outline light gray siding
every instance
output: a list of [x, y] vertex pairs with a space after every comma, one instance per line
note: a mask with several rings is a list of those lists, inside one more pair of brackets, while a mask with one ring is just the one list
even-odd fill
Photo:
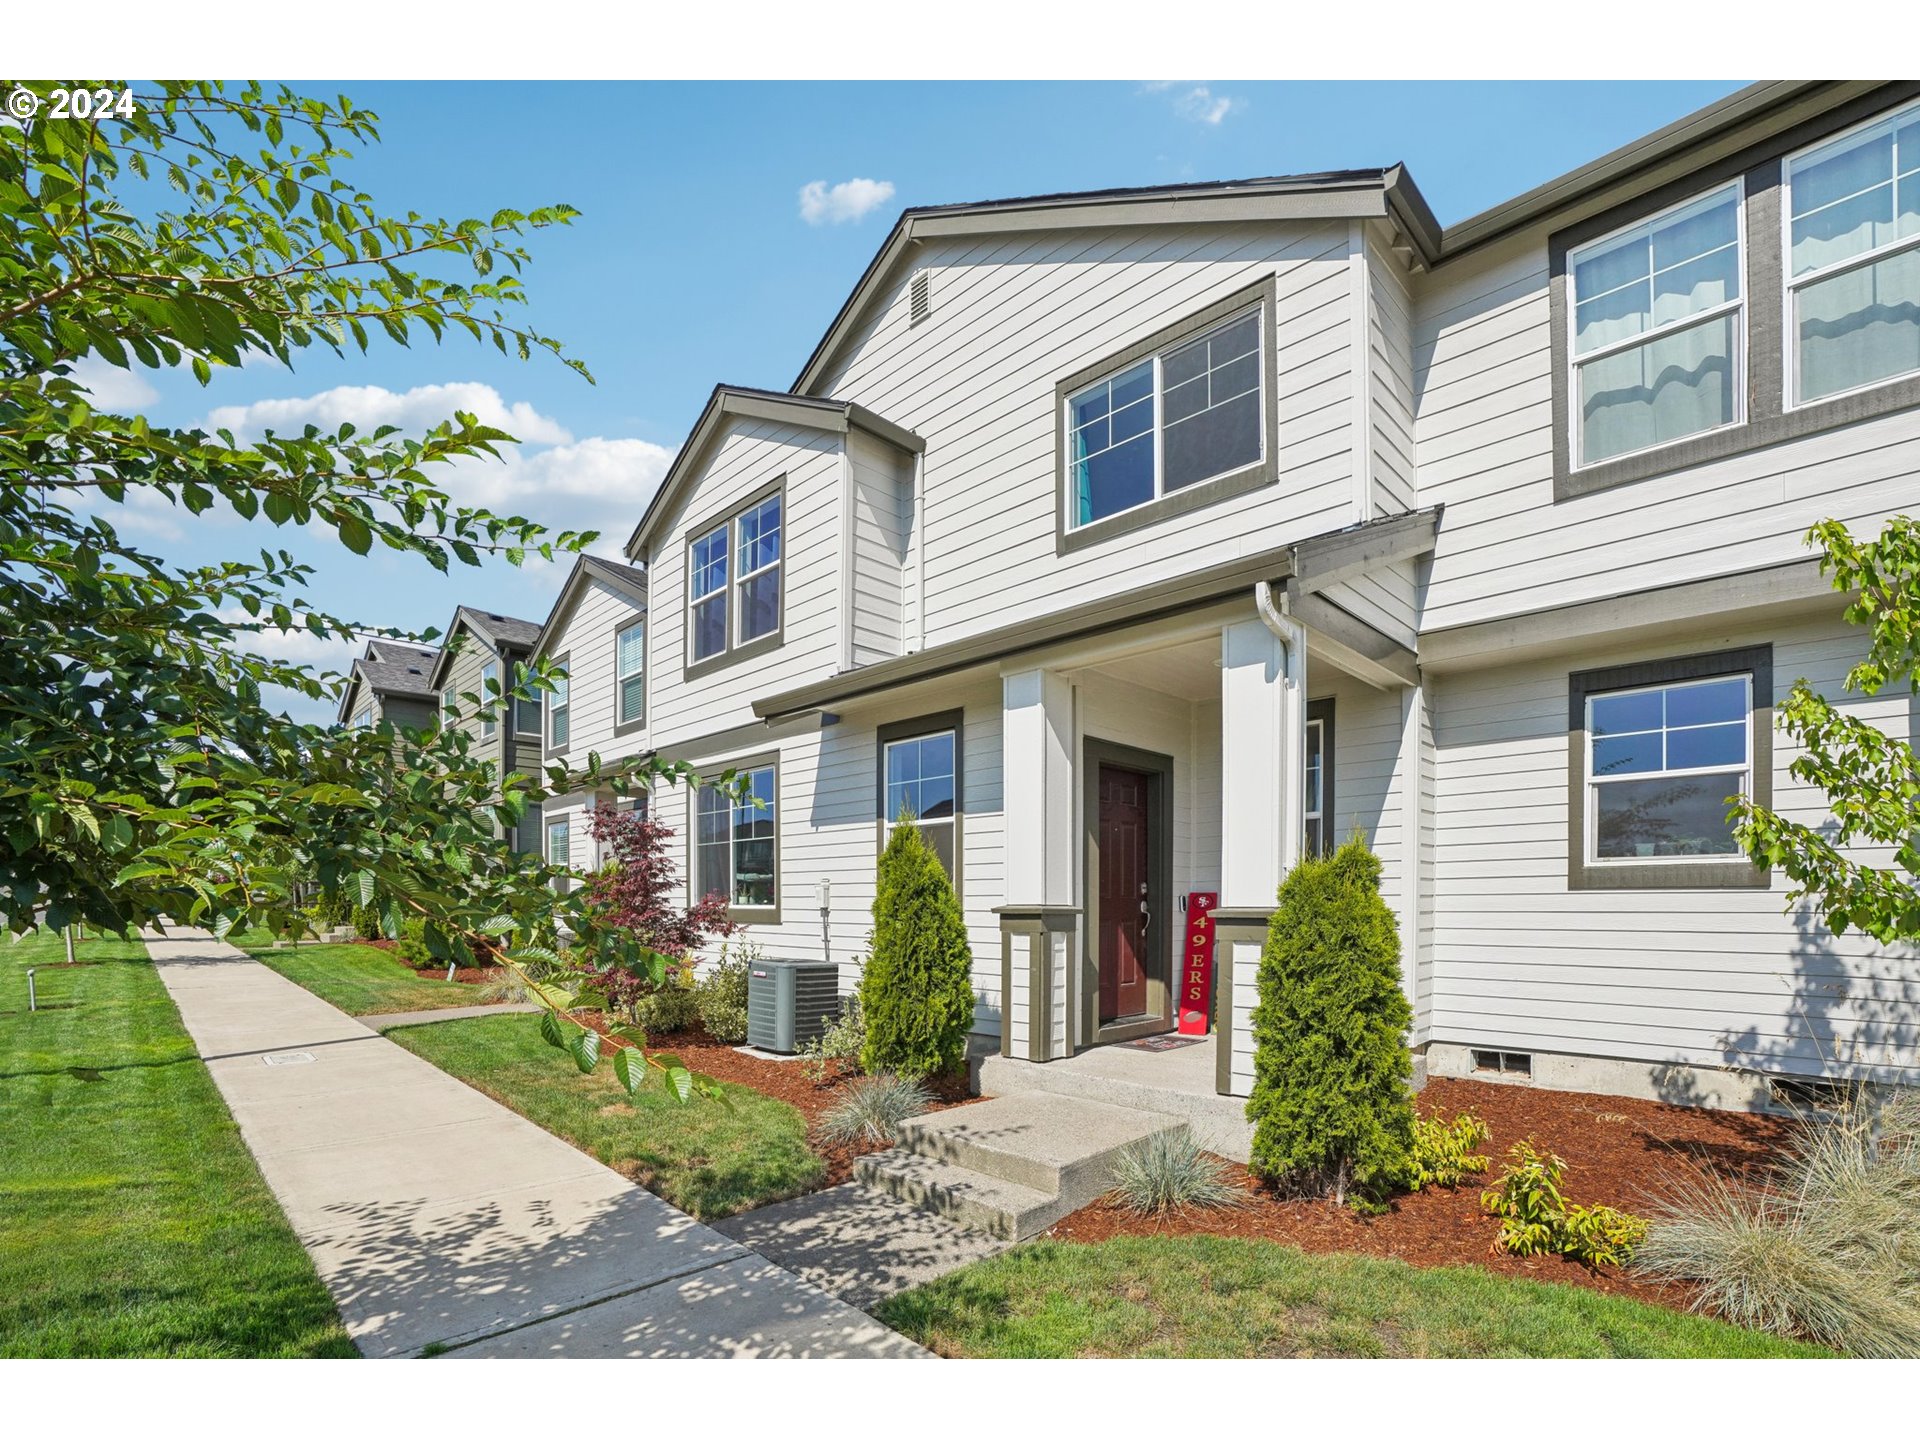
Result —
[[618, 691], [616, 682], [615, 639], [619, 631], [644, 617], [642, 604], [627, 592], [589, 573], [582, 580], [578, 598], [545, 643], [545, 653], [555, 657], [566, 655], [569, 673], [569, 742], [565, 758], [578, 768], [592, 751], [607, 761], [638, 753], [649, 747], [645, 727], [616, 736]]
[[912, 459], [892, 447], [855, 430], [847, 436], [850, 494], [849, 617], [850, 662], [859, 666], [903, 653], [909, 535], [912, 499]]

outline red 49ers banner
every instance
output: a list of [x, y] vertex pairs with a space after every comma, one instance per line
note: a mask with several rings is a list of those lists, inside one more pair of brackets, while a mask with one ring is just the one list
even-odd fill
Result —
[[1188, 896], [1185, 931], [1186, 935], [1178, 1005], [1178, 1032], [1184, 1035], [1206, 1035], [1209, 1025], [1215, 932], [1212, 915], [1219, 901], [1216, 892], [1190, 892]]

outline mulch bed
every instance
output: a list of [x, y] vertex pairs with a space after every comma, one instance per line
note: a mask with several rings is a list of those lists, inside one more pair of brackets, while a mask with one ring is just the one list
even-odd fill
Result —
[[1251, 1177], [1244, 1166], [1228, 1165], [1230, 1174], [1248, 1193], [1247, 1205], [1233, 1210], [1191, 1211], [1162, 1220], [1138, 1217], [1101, 1200], [1065, 1218], [1048, 1232], [1054, 1238], [1091, 1243], [1125, 1235], [1215, 1235], [1269, 1239], [1315, 1253], [1348, 1252], [1395, 1258], [1423, 1267], [1475, 1264], [1505, 1275], [1573, 1284], [1683, 1310], [1691, 1297], [1686, 1287], [1650, 1284], [1613, 1271], [1595, 1271], [1561, 1257], [1512, 1257], [1490, 1249], [1500, 1222], [1482, 1209], [1479, 1196], [1503, 1172], [1505, 1152], [1515, 1141], [1531, 1138], [1568, 1162], [1563, 1188], [1569, 1203], [1603, 1203], [1642, 1214], [1675, 1177], [1711, 1169], [1723, 1174], [1758, 1174], [1778, 1152], [1791, 1126], [1781, 1118], [1664, 1105], [1657, 1102], [1453, 1079], [1434, 1079], [1422, 1090], [1417, 1106], [1423, 1115], [1472, 1111], [1488, 1123], [1492, 1138], [1479, 1151], [1490, 1158], [1489, 1171], [1454, 1190], [1434, 1189], [1398, 1198], [1387, 1214], [1367, 1218], [1326, 1201], [1283, 1200]]
[[[832, 1146], [821, 1143], [813, 1132], [824, 1113], [841, 1097], [845, 1086], [859, 1077], [836, 1066], [826, 1081], [816, 1084], [801, 1061], [778, 1061], [741, 1053], [731, 1044], [713, 1039], [698, 1027], [650, 1040], [650, 1051], [677, 1056], [690, 1070], [720, 1082], [740, 1085], [794, 1106], [805, 1118], [809, 1131], [808, 1145], [827, 1164], [819, 1189], [850, 1181], [855, 1159], [888, 1147], [880, 1145]], [[966, 1079], [961, 1075], [928, 1084], [935, 1097], [928, 1114], [978, 1100], [968, 1092]], [[575, 1017], [605, 1033], [606, 1017], [597, 1012], [581, 1011]]]

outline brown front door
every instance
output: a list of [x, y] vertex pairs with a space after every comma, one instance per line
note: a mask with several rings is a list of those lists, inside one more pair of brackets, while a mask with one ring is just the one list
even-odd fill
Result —
[[1148, 1004], [1149, 775], [1102, 763], [1098, 776], [1099, 931], [1098, 940], [1099, 1018], [1102, 1023], [1145, 1014]]

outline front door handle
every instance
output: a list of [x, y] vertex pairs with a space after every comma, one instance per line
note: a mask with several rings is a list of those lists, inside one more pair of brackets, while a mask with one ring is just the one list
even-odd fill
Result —
[[1151, 913], [1146, 899], [1144, 897], [1139, 904], [1142, 917], [1142, 927], [1143, 933], [1150, 928], [1151, 920]]

